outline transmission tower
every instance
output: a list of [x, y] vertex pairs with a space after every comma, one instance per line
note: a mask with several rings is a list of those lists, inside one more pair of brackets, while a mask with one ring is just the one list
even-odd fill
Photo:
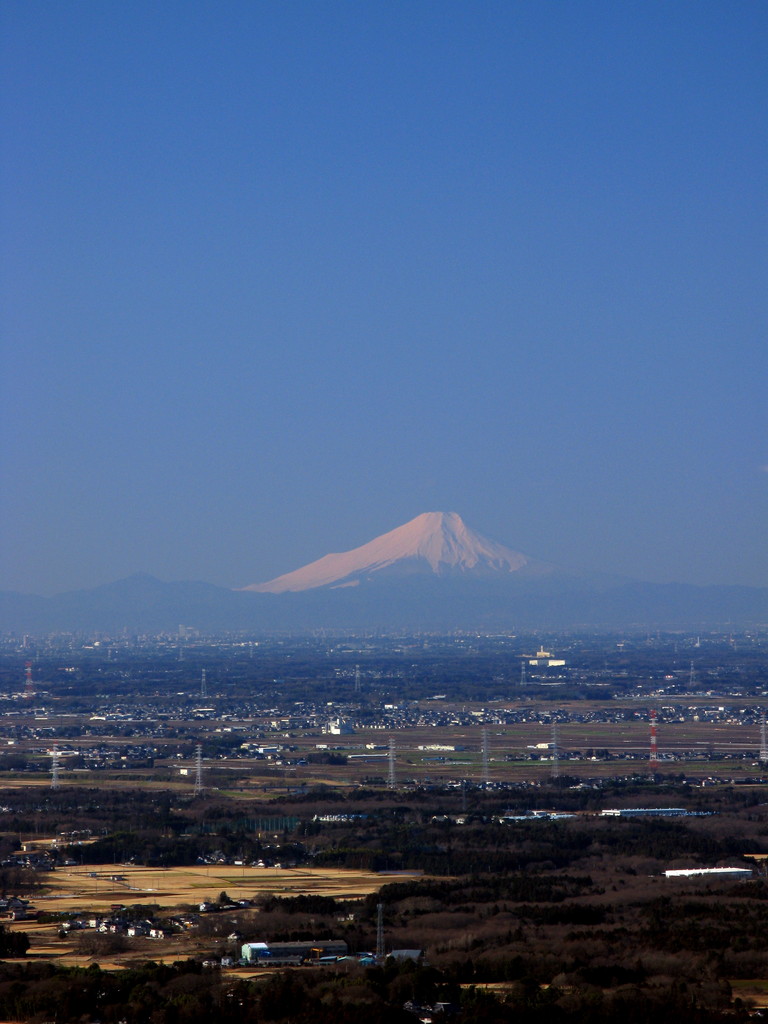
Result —
[[397, 785], [395, 765], [395, 759], [396, 755], [394, 737], [390, 737], [388, 747], [388, 785], [390, 789], [396, 789]]
[[525, 686], [527, 681], [526, 676], [526, 662], [524, 658], [521, 664], [521, 670], [520, 683], [521, 687]]
[[207, 692], [206, 673], [206, 669], [203, 667], [201, 677], [200, 696], [202, 699], [206, 699], [208, 695]]
[[59, 778], [59, 753], [58, 748], [55, 744], [51, 753], [51, 788], [55, 790], [59, 788], [60, 783]]
[[377, 927], [376, 950], [376, 959], [378, 963], [383, 962], [385, 953], [384, 934], [384, 923], [383, 916], [384, 906], [382, 902], [377, 905]]
[[24, 696], [26, 699], [30, 699], [35, 696], [35, 688], [32, 676], [32, 662], [27, 660], [25, 667], [25, 683]]
[[558, 725], [556, 720], [553, 720], [552, 725], [551, 752], [551, 776], [554, 780], [559, 777], [559, 756], [558, 733]]
[[196, 746], [195, 765], [195, 775], [194, 796], [200, 796], [203, 791], [203, 782], [202, 775], [203, 771], [202, 758], [202, 746], [199, 742]]
[[482, 779], [483, 785], [487, 788], [490, 782], [489, 757], [489, 740], [488, 727], [484, 726], [482, 732]]
[[761, 734], [760, 753], [759, 758], [762, 763], [768, 762], [768, 741], [766, 737], [766, 716], [764, 710], [761, 715]]
[[689, 685], [692, 688], [696, 685], [696, 674], [693, 660], [690, 662]]
[[360, 666], [356, 664], [355, 669], [354, 686], [354, 690], [355, 694], [360, 694], [361, 690], [361, 677]]
[[650, 751], [649, 764], [652, 775], [658, 771], [659, 764], [658, 759], [657, 734], [657, 719], [655, 710], [651, 710], [650, 715]]

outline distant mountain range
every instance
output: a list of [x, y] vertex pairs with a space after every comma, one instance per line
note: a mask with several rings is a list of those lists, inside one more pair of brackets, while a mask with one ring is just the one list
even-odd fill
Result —
[[73, 591], [48, 598], [0, 591], [0, 632], [32, 633], [55, 632], [176, 632], [181, 624], [206, 632], [241, 631], [254, 633], [297, 632], [321, 628], [331, 630], [474, 630], [490, 632], [564, 628], [692, 628], [742, 626], [768, 623], [768, 588], [647, 583], [595, 574], [577, 574], [521, 554], [470, 529], [456, 513], [428, 512], [356, 549], [325, 557], [272, 580], [232, 590], [200, 582], [162, 582], [144, 573], [88, 590]]

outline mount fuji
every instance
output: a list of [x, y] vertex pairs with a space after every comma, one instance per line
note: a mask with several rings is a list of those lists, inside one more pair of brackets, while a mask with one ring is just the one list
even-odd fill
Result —
[[359, 586], [362, 582], [399, 576], [429, 576], [455, 578], [489, 578], [513, 574], [537, 578], [556, 572], [554, 566], [533, 559], [485, 537], [468, 527], [456, 512], [427, 512], [357, 548], [341, 553], [327, 555], [303, 567], [262, 584], [252, 584], [242, 589], [253, 592], [277, 594], [318, 589]]
[[47, 598], [0, 591], [0, 633], [104, 632], [177, 633], [180, 622], [207, 634], [234, 630], [251, 633], [300, 632], [319, 629], [347, 631], [471, 631], [502, 632], [533, 629], [608, 628], [635, 629], [751, 625], [768, 623], [768, 588], [648, 583], [601, 575], [570, 572], [551, 563], [537, 560], [478, 534], [454, 512], [427, 512], [359, 547], [324, 557], [269, 581], [231, 589], [200, 582], [164, 582], [144, 573], [87, 590], [71, 591]]

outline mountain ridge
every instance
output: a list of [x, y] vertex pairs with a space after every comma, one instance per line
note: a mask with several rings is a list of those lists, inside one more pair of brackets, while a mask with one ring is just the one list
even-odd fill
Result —
[[463, 631], [512, 632], [532, 629], [615, 628], [632, 630], [748, 626], [768, 624], [768, 588], [645, 583], [621, 577], [571, 572], [551, 563], [538, 561], [488, 539], [465, 525], [457, 513], [426, 513], [351, 551], [327, 556], [268, 582], [234, 590], [199, 581], [164, 582], [144, 572], [90, 589], [73, 590], [50, 598], [0, 591], [0, 633], [178, 633], [182, 624], [205, 633], [300, 633], [320, 629], [332, 631]]

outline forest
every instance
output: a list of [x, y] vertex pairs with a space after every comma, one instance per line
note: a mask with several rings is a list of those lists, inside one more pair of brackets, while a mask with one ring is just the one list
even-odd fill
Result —
[[[534, 789], [392, 792], [362, 789], [345, 795], [320, 788], [246, 810], [237, 799], [218, 794], [194, 801], [147, 791], [124, 792], [118, 800], [75, 789], [35, 795], [20, 789], [6, 812], [14, 827], [35, 824], [40, 831], [67, 824], [94, 832], [96, 842], [60, 851], [97, 864], [128, 858], [138, 863], [191, 863], [205, 855], [276, 858], [292, 863], [411, 873], [400, 878], [383, 875], [381, 890], [362, 900], [268, 894], [238, 908], [222, 897], [220, 911], [200, 917], [195, 955], [162, 965], [136, 951], [125, 971], [100, 970], [99, 960], [110, 944], [94, 935], [81, 940], [94, 961], [91, 968], [61, 968], [24, 957], [23, 929], [13, 929], [20, 947], [5, 950], [0, 971], [0, 1016], [7, 1020], [173, 1024], [206, 1020], [311, 1022], [413, 1021], [421, 1017], [469, 1022], [523, 1021], [528, 1022], [674, 1021], [678, 1024], [747, 1020], [754, 1011], [749, 998], [768, 975], [768, 883], [753, 855], [768, 853], [768, 813], [761, 787], [718, 787], [706, 792], [675, 780], [606, 782], [600, 793], [563, 778]], [[344, 938], [351, 957], [336, 963], [271, 971], [255, 981], [201, 965], [225, 953], [233, 933], [243, 942]], [[604, 818], [597, 813], [600, 805], [636, 804], [696, 810], [697, 817]], [[668, 879], [665, 868], [726, 866], [754, 867], [752, 880]], [[418, 950], [418, 960], [360, 964], [356, 955], [376, 948], [379, 904], [387, 950]], [[46, 886], [46, 874], [5, 866], [3, 888], [33, 894]], [[268, 813], [286, 825], [270, 843], [252, 832], [253, 815]], [[545, 808], [569, 809], [573, 818], [504, 820], [503, 815]], [[168, 912], [136, 907], [162, 923]]]

